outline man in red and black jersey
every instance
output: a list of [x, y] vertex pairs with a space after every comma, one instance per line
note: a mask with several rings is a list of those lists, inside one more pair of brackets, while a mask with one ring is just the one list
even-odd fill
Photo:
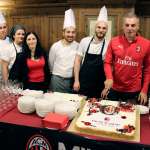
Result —
[[139, 101], [141, 104], [145, 104], [147, 101], [147, 95], [150, 77], [150, 41], [144, 38], [138, 34], [139, 26], [139, 19], [136, 15], [132, 13], [128, 13], [123, 19], [123, 28], [124, 34], [113, 38], [110, 42], [106, 54], [104, 68], [106, 76], [105, 87], [101, 94], [102, 96], [112, 100], [122, 100], [126, 101], [132, 99]]

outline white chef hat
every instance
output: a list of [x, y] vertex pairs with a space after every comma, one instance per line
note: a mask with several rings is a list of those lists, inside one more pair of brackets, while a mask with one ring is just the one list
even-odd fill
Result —
[[5, 17], [4, 16], [2, 12], [0, 12], [0, 24], [2, 24], [6, 23]]
[[75, 28], [76, 28], [75, 22], [75, 18], [74, 13], [72, 9], [69, 9], [65, 11], [64, 22], [63, 29], [68, 28], [66, 27], [71, 27], [71, 26]]
[[97, 21], [101, 21], [108, 22], [108, 19], [107, 10], [105, 6], [103, 6], [100, 10], [99, 15], [97, 19]]

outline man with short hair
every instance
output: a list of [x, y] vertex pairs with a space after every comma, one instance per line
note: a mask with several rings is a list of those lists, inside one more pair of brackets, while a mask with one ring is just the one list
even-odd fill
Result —
[[74, 61], [76, 53], [78, 47], [78, 43], [75, 41], [76, 33], [75, 19], [74, 14], [72, 9], [68, 9], [70, 10], [65, 11], [64, 25], [63, 28], [63, 39], [60, 40], [52, 45], [52, 46], [49, 53], [49, 58], [50, 70], [52, 74], [51, 78], [50, 89], [54, 92], [72, 93], [73, 75], [73, 71]]
[[78, 93], [86, 96], [90, 98], [99, 98], [101, 95], [101, 91], [103, 90], [104, 86], [105, 77], [103, 65], [103, 61], [104, 57], [107, 47], [108, 43], [105, 38], [105, 36], [107, 32], [108, 27], [108, 23], [107, 10], [105, 6], [101, 8], [95, 27], [95, 32], [94, 36], [91, 37], [89, 36], [82, 39], [79, 45], [79, 48], [75, 59], [74, 72], [75, 79], [74, 84], [74, 91], [78, 92]]
[[123, 21], [123, 28], [124, 34], [113, 38], [110, 42], [108, 48], [106, 55], [106, 57], [104, 67], [106, 76], [105, 87], [102, 93], [102, 97], [106, 97], [106, 95], [108, 99], [115, 100], [121, 100], [125, 101], [132, 100], [137, 100], [133, 102], [136, 102], [137, 104], [138, 100], [141, 104], [145, 104], [147, 101], [147, 94], [149, 82], [150, 74], [150, 43], [149, 41], [138, 34], [139, 26], [139, 19], [135, 14], [131, 13], [128, 13], [124, 16]]

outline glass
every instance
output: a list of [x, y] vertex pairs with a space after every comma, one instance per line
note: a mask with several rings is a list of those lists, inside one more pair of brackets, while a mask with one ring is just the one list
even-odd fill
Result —
[[19, 82], [15, 80], [13, 81], [7, 81], [9, 82], [8, 87], [9, 85], [9, 92], [15, 95], [17, 95], [21, 94], [23, 90], [23, 86], [22, 83]]
[[15, 80], [16, 81], [12, 81], [10, 80], [6, 81], [0, 80], [0, 95], [1, 99], [3, 99], [9, 97], [13, 97], [21, 95], [23, 90], [23, 86], [22, 83], [19, 82]]

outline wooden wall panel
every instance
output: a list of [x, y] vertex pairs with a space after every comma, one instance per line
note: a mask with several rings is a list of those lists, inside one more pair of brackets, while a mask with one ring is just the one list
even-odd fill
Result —
[[[44, 8], [40, 9], [41, 8], [35, 7], [34, 9], [31, 7], [27, 8], [17, 7], [19, 8], [15, 10], [9, 9], [3, 9], [3, 11], [6, 15], [8, 22], [9, 29], [15, 24], [22, 24], [26, 27], [27, 31], [35, 31], [39, 35], [42, 44], [45, 49], [48, 50], [51, 45], [62, 38], [62, 32], [64, 15], [64, 11], [61, 11], [67, 9], [63, 7], [63, 8], [59, 9], [59, 10], [55, 8], [55, 11], [51, 14], [48, 13], [48, 7], [46, 8], [44, 13]], [[89, 17], [97, 17], [99, 13], [99, 8], [88, 8], [72, 7], [75, 13], [77, 30], [77, 36], [76, 40], [79, 42], [83, 37], [87, 36], [88, 32], [88, 21]], [[108, 16], [114, 18], [114, 24], [113, 29], [114, 31], [113, 36], [117, 35], [121, 33], [122, 25], [122, 16], [128, 11], [134, 10], [134, 8], [130, 7], [131, 8], [126, 8], [122, 7], [116, 8], [109, 7], [108, 10]], [[146, 17], [141, 17], [141, 31], [142, 35], [148, 38], [150, 38], [150, 31], [149, 27], [150, 21], [150, 16], [144, 16]], [[51, 13], [52, 9], [50, 8], [49, 8]], [[42, 12], [41, 14], [39, 13]]]
[[40, 16], [40, 21], [39, 19], [40, 25], [40, 32], [39, 30], [41, 37], [40, 35], [41, 43], [45, 49], [46, 50], [50, 49], [49, 48], [50, 40], [49, 34], [50, 35], [49, 27], [50, 29], [49, 25], [49, 21], [48, 16]]
[[22, 24], [26, 28], [27, 32], [29, 31], [33, 31], [37, 33], [39, 36], [42, 42], [43, 47], [47, 50], [48, 50], [51, 45], [58, 40], [60, 40], [62, 37], [62, 32], [63, 22], [64, 16], [57, 15], [49, 16], [51, 15], [48, 15], [44, 16], [12, 16], [9, 18], [8, 19], [9, 31], [13, 25], [18, 24]]
[[62, 38], [62, 34], [63, 24], [64, 16], [59, 16], [55, 15], [57, 16], [49, 16], [49, 35], [50, 45], [59, 40]]
[[[88, 34], [87, 32], [88, 30], [88, 18], [94, 17], [92, 18], [97, 18], [97, 17], [99, 13], [99, 9], [95, 8], [79, 8], [77, 9], [76, 10], [78, 15], [76, 21], [77, 19], [78, 35], [77, 37], [79, 40], [85, 36], [89, 35]], [[112, 8], [108, 8], [108, 14], [110, 18], [113, 18], [113, 24], [114, 22], [113, 29], [114, 31], [112, 36], [114, 36], [121, 33], [122, 27], [122, 18], [123, 14], [127, 12], [127, 11], [131, 11], [133, 9], [131, 8], [126, 9], [124, 8], [118, 8], [114, 9]]]
[[25, 27], [27, 32], [32, 31], [37, 33], [41, 40], [41, 42], [43, 46], [47, 51], [48, 47], [48, 38], [49, 40], [48, 35], [49, 35], [48, 32], [49, 27], [48, 16], [13, 16], [8, 19], [9, 29], [10, 30], [13, 25], [17, 24], [21, 24]]
[[140, 27], [141, 31], [141, 34], [145, 37], [149, 39], [150, 39], [150, 16], [148, 17], [149, 16], [145, 17], [141, 17]]

